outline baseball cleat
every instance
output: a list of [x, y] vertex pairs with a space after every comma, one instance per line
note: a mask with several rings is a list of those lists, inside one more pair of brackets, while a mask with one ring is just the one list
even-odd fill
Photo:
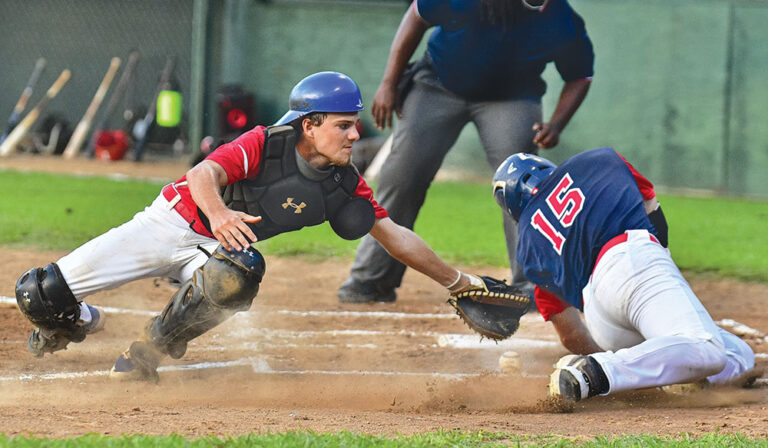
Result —
[[558, 397], [566, 401], [575, 402], [600, 394], [607, 393], [609, 389], [608, 381], [603, 370], [594, 358], [588, 356], [568, 355], [560, 359], [556, 365], [555, 371], [551, 374], [549, 386], [549, 394], [553, 397]]
[[573, 367], [566, 366], [555, 370], [550, 377], [549, 392], [551, 397], [559, 397], [567, 401], [575, 402], [580, 400], [589, 396], [589, 385], [585, 380], [583, 374]]
[[156, 383], [160, 380], [157, 371], [157, 362], [160, 356], [148, 353], [152, 350], [145, 342], [136, 341], [131, 346], [131, 347], [118, 357], [109, 374], [110, 379], [121, 381], [150, 381]]
[[39, 327], [35, 327], [31, 332], [27, 342], [28, 351], [36, 357], [41, 358], [47, 353], [53, 353], [60, 350], [64, 350], [71, 341], [67, 336], [65, 336], [62, 330], [49, 330]]
[[381, 288], [372, 283], [362, 282], [358, 282], [350, 277], [338, 290], [338, 298], [341, 303], [364, 303], [387, 302], [393, 302], [397, 299], [394, 289], [389, 289]]
[[555, 365], [556, 369], [565, 367], [571, 365], [575, 364], [581, 357], [580, 355], [571, 354], [569, 355], [563, 356]]
[[42, 357], [47, 353], [53, 353], [57, 351], [66, 349], [70, 342], [78, 343], [83, 341], [87, 335], [95, 333], [103, 330], [105, 323], [105, 316], [103, 312], [96, 307], [87, 305], [91, 314], [91, 320], [88, 324], [78, 325], [71, 329], [66, 329], [60, 328], [51, 330], [43, 328], [35, 327], [31, 332], [27, 344], [28, 351], [36, 357]]

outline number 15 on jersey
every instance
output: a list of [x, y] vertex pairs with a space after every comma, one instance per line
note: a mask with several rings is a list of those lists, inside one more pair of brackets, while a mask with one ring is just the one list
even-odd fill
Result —
[[[584, 206], [585, 198], [580, 188], [573, 187], [573, 181], [569, 173], [566, 173], [560, 180], [550, 194], [546, 197], [546, 202], [556, 221], [564, 228], [570, 227]], [[531, 221], [532, 226], [548, 239], [552, 245], [554, 249], [560, 256], [566, 239], [561, 232], [559, 232], [545, 214], [543, 210], [539, 207], [532, 216]]]

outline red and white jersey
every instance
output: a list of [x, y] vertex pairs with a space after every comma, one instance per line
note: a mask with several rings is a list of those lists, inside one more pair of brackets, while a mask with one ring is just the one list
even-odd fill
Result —
[[[224, 169], [228, 177], [228, 185], [244, 179], [252, 179], [258, 176], [260, 172], [262, 155], [265, 139], [266, 126], [258, 126], [241, 135], [236, 139], [219, 147], [205, 159], [215, 162]], [[354, 195], [369, 200], [374, 208], [376, 219], [388, 217], [387, 211], [376, 202], [371, 188], [367, 185], [361, 175]], [[196, 205], [186, 184], [186, 175], [175, 182], [176, 188], [180, 196], [180, 203], [193, 213], [192, 219], [200, 221]], [[210, 233], [195, 225], [195, 230], [206, 236], [213, 237]]]

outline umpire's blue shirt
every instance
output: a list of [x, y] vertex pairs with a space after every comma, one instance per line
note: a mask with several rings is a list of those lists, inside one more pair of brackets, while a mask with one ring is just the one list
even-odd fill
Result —
[[[484, 17], [480, 0], [416, 0], [417, 13], [427, 22], [436, 27], [428, 42], [428, 51], [433, 61], [435, 70], [444, 87], [470, 101], [498, 100], [531, 96], [542, 97], [547, 87], [541, 76], [547, 63], [554, 61], [561, 76], [565, 82], [593, 76], [593, 49], [581, 17], [575, 13], [566, 0], [552, 0], [544, 12], [524, 10], [518, 19], [505, 27], [491, 24]], [[514, 3], [521, 0], [507, 0]]]

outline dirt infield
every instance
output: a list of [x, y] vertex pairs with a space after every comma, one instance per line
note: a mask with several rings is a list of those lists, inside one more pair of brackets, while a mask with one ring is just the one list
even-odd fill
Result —
[[[137, 335], [148, 316], [162, 308], [176, 288], [164, 280], [144, 280], [92, 296], [88, 302], [107, 307], [107, 329], [55, 355], [36, 360], [26, 352], [26, 338], [31, 326], [12, 304], [13, 285], [22, 271], [58, 259], [63, 253], [4, 249], [0, 264], [0, 413], [0, 433], [58, 437], [75, 436], [91, 432], [114, 435], [126, 433], [156, 434], [219, 435], [302, 429], [321, 431], [349, 430], [380, 434], [406, 434], [443, 429], [506, 431], [522, 434], [560, 434], [569, 436], [637, 433], [666, 434], [738, 431], [754, 437], [768, 437], [768, 386], [764, 377], [755, 389], [710, 391], [683, 397], [652, 390], [588, 400], [564, 414], [546, 403], [546, 384], [553, 363], [565, 352], [550, 326], [533, 314], [525, 316], [519, 332], [507, 343], [480, 342], [450, 311], [443, 289], [410, 270], [395, 304], [340, 305], [334, 291], [345, 280], [351, 260], [310, 261], [299, 258], [267, 258], [267, 274], [253, 307], [193, 342], [183, 360], [167, 362], [158, 385], [111, 382], [105, 375], [117, 356]], [[715, 319], [732, 319], [762, 333], [768, 332], [768, 286], [697, 276], [688, 279]], [[503, 375], [498, 371], [498, 357], [506, 350], [517, 350], [524, 364], [521, 374]], [[744, 336], [757, 353], [768, 353], [768, 340], [763, 336]], [[505, 269], [466, 266], [466, 270], [506, 277]], [[143, 177], [176, 176], [161, 169]], [[762, 368], [768, 367], [765, 354], [757, 360]]]
[[[450, 312], [441, 289], [417, 274], [409, 273], [396, 304], [342, 306], [335, 300], [335, 289], [345, 278], [348, 263], [333, 262], [313, 263], [296, 258], [268, 260], [268, 272], [261, 291], [250, 312], [242, 314], [195, 341], [183, 359], [169, 363], [174, 369], [162, 371], [159, 385], [112, 383], [105, 375], [117, 355], [132, 341], [147, 317], [138, 311], [159, 311], [175, 289], [168, 282], [146, 280], [93, 296], [91, 303], [109, 307], [106, 330], [55, 355], [36, 360], [26, 352], [25, 339], [31, 327], [12, 304], [0, 305], [0, 348], [3, 362], [0, 371], [0, 432], [61, 437], [93, 432], [117, 435], [127, 433], [207, 435], [309, 429], [320, 431], [352, 430], [374, 433], [410, 433], [442, 429], [461, 429], [573, 435], [640, 433], [675, 434], [680, 432], [739, 431], [755, 436], [768, 436], [768, 388], [701, 393], [688, 397], [671, 397], [655, 390], [587, 401], [565, 415], [545, 404], [547, 377], [553, 362], [564, 352], [550, 327], [537, 316], [527, 314], [514, 346], [488, 343], [472, 348], [456, 348], [445, 341], [450, 338], [474, 345], [480, 341]], [[768, 297], [768, 286], [700, 279], [692, 283], [716, 319], [731, 318], [759, 330], [768, 329], [764, 306]], [[61, 254], [6, 250], [0, 268], [0, 295], [11, 297], [16, 276], [29, 266], [45, 264]], [[498, 357], [512, 346], [523, 359], [522, 375], [502, 375], [497, 367]], [[757, 352], [768, 353], [768, 342], [748, 339]], [[489, 272], [504, 276], [496, 267]]]

